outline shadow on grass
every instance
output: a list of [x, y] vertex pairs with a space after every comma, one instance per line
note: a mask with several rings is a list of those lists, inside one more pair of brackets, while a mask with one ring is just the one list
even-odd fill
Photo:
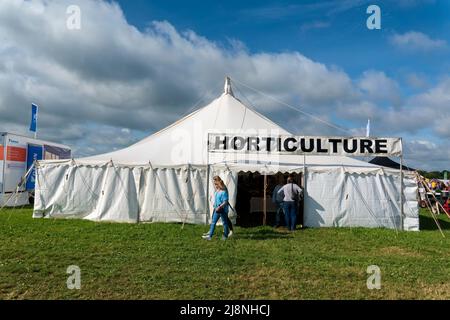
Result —
[[[9, 207], [5, 207], [0, 210], [2, 211], [15, 213], [13, 212], [22, 212], [26, 210], [29, 210], [32, 214], [32, 212], [34, 208], [32, 205], [22, 205], [24, 206]], [[1, 209], [1, 205], [0, 207]]]
[[284, 230], [274, 229], [261, 229], [251, 230], [247, 229], [246, 231], [237, 235], [240, 239], [259, 240], [265, 240], [278, 239], [287, 238], [291, 236], [291, 233], [288, 232]]
[[[421, 214], [420, 217], [420, 229], [423, 230], [438, 230], [438, 228], [434, 220], [431, 216], [426, 216], [428, 215]], [[443, 219], [445, 219], [442, 214], [438, 216], [438, 221], [440, 225], [443, 230], [450, 230], [450, 222]]]

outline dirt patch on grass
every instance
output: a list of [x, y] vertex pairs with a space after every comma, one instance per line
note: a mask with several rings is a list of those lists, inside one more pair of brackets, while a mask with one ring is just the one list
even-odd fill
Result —
[[303, 266], [296, 268], [280, 268], [264, 266], [259, 266], [251, 271], [237, 274], [234, 281], [237, 285], [233, 288], [237, 289], [238, 299], [338, 299], [344, 297], [352, 297], [352, 293], [359, 290], [365, 286], [365, 275], [364, 270], [357, 267], [336, 267], [330, 266], [329, 272], [324, 272]]
[[415, 251], [401, 247], [395, 246], [390, 246], [388, 247], [384, 247], [377, 249], [376, 250], [376, 251], [378, 255], [389, 256], [394, 256], [411, 257], [415, 257], [419, 258], [424, 256], [423, 255], [416, 251]]
[[256, 299], [260, 298], [269, 299], [282, 299], [296, 297], [300, 296], [298, 285], [296, 285], [296, 278], [298, 275], [292, 273], [285, 269], [279, 269], [271, 267], [259, 267], [244, 273], [237, 274], [235, 278], [235, 283], [238, 284], [239, 289], [238, 296], [241, 299]]
[[423, 293], [421, 298], [428, 299], [439, 299], [446, 300], [450, 299], [450, 282], [446, 282], [448, 283], [426, 284], [420, 284], [420, 291]]

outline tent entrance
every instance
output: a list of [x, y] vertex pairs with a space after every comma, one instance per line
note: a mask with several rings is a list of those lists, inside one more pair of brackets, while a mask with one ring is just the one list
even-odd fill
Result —
[[[238, 214], [236, 221], [236, 225], [243, 227], [250, 227], [261, 226], [265, 224], [269, 226], [275, 225], [276, 221], [277, 205], [272, 202], [272, 197], [275, 187], [280, 183], [284, 185], [289, 175], [288, 173], [278, 173], [274, 175], [269, 175], [265, 176], [257, 172], [238, 172], [238, 178], [236, 204], [236, 210]], [[299, 205], [297, 217], [297, 225], [303, 224], [303, 200]], [[301, 173], [291, 173], [296, 183], [303, 188]], [[281, 213], [280, 222], [281, 226], [285, 226], [284, 215]], [[265, 201], [264, 205], [264, 192], [265, 180], [267, 185]], [[267, 214], [264, 217], [264, 206]]]

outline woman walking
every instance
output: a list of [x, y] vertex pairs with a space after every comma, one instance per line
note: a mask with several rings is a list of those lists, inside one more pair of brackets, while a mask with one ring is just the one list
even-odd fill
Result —
[[229, 208], [228, 199], [229, 201], [228, 191], [223, 181], [219, 176], [215, 176], [213, 179], [215, 189], [214, 200], [214, 209], [212, 218], [212, 222], [208, 233], [201, 237], [206, 240], [211, 240], [212, 236], [214, 235], [215, 227], [220, 217], [222, 221], [224, 229], [224, 234], [221, 240], [226, 240], [232, 232], [230, 233], [230, 229], [232, 230], [232, 226], [231, 222], [228, 217], [228, 206]]

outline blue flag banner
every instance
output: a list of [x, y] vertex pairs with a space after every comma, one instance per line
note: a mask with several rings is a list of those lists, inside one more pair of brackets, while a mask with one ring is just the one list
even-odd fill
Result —
[[30, 131], [35, 132], [37, 132], [37, 122], [38, 106], [36, 104], [32, 104], [32, 114], [30, 127]]
[[[36, 160], [42, 160], [43, 158], [43, 150], [42, 146], [28, 144], [27, 157], [27, 172]], [[35, 168], [33, 167], [27, 178], [26, 185], [26, 190], [30, 191], [35, 189], [35, 179], [36, 175]]]

